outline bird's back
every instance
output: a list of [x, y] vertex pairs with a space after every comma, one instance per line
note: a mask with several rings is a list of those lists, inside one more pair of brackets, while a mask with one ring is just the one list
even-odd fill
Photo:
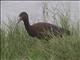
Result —
[[44, 35], [45, 36], [53, 33], [56, 37], [56, 35], [60, 35], [60, 36], [64, 33], [68, 33], [68, 30], [58, 27], [49, 23], [44, 23], [40, 22], [42, 23], [37, 23], [32, 25], [31, 27], [31, 31], [30, 31], [32, 36], [41, 36], [39, 35], [43, 36]]
[[34, 27], [36, 30], [41, 31], [49, 29], [51, 26], [52, 28], [52, 24], [46, 23], [35, 23], [37, 24], [33, 24], [32, 27]]

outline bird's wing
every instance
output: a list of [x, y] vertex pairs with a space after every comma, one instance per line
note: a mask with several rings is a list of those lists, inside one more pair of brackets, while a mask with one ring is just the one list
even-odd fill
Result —
[[45, 35], [43, 36], [48, 35], [46, 36], [51, 35], [51, 32], [49, 31], [51, 26], [51, 24], [43, 23], [40, 23], [32, 25], [32, 28], [34, 32], [38, 35]]

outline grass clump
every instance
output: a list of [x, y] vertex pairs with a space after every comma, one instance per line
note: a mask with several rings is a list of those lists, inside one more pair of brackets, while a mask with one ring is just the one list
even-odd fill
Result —
[[[38, 40], [40, 39], [30, 37], [27, 33], [23, 25], [20, 25], [16, 26], [14, 30], [13, 31], [14, 23], [12, 22], [11, 21], [9, 26], [8, 24], [8, 28], [5, 32], [5, 29], [3, 28], [0, 29], [1, 35], [1, 60], [80, 60], [80, 37], [75, 34], [74, 34], [70, 36], [68, 36], [64, 35], [63, 38], [58, 37], [60, 38], [58, 38], [53, 36], [53, 38], [52, 38], [48, 41], [44, 40], [46, 39]], [[80, 32], [78, 32], [79, 33], [80, 35]]]
[[[3, 26], [0, 30], [1, 34], [1, 41], [0, 39], [1, 45], [1, 60], [80, 60], [80, 32], [79, 28], [80, 29], [79, 27], [80, 27], [78, 23], [77, 27], [78, 27], [76, 30], [73, 26], [70, 30], [69, 25], [69, 16], [67, 15], [63, 15], [63, 14], [59, 12], [61, 10], [57, 9], [59, 13], [61, 14], [59, 15], [58, 13], [57, 16], [60, 20], [61, 27], [71, 31], [73, 33], [69, 36], [64, 35], [63, 38], [53, 36], [50, 40], [49, 38], [49, 41], [47, 41], [44, 39], [38, 40], [40, 39], [30, 37], [26, 31], [23, 25], [24, 24], [20, 25], [21, 24], [17, 25], [14, 29], [15, 22], [12, 22], [10, 18], [9, 19], [9, 25], [5, 25], [7, 26], [7, 29], [3, 28]], [[44, 10], [43, 17], [44, 15], [44, 20], [46, 20], [46, 17], [45, 17], [48, 12], [46, 12], [47, 10]], [[46, 5], [45, 9], [48, 7]], [[54, 16], [53, 18], [55, 18]], [[54, 15], [55, 17], [55, 14]]]

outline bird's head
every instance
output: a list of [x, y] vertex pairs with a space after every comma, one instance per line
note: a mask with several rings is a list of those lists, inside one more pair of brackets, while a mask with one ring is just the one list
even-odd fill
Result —
[[19, 18], [18, 23], [22, 21], [25, 22], [26, 22], [26, 21], [28, 18], [28, 14], [26, 12], [22, 12], [19, 14]]

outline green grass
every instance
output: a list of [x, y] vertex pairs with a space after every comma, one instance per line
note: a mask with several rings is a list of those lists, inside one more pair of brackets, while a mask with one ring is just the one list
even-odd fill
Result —
[[[20, 24], [14, 28], [15, 24], [16, 26], [15, 21], [15, 19], [10, 19], [8, 16], [9, 21], [9, 25], [6, 25], [5, 23], [6, 29], [3, 25], [2, 28], [0, 30], [1, 35], [0, 39], [1, 37], [1, 60], [80, 60], [80, 22], [78, 22], [76, 27], [75, 29], [72, 25], [72, 28], [68, 27], [70, 26], [69, 23], [69, 19], [70, 21], [68, 14], [64, 15], [64, 13], [60, 12], [62, 10], [57, 9], [58, 11], [57, 17], [60, 19], [60, 24], [62, 28], [65, 28], [71, 31], [73, 33], [69, 36], [64, 35], [63, 38], [54, 37], [52, 34], [53, 37], [47, 41], [45, 39], [41, 39], [41, 40], [36, 38], [30, 37], [26, 31], [23, 25], [22, 23], [22, 25]], [[51, 14], [55, 15], [54, 13]], [[45, 11], [44, 15], [46, 13]], [[55, 18], [54, 16], [53, 18]], [[12, 22], [13, 21], [15, 22]]]
[[80, 32], [77, 33], [79, 34], [74, 33], [74, 34], [70, 36], [66, 36], [66, 35], [61, 38], [56, 37], [52, 36], [54, 37], [52, 38], [48, 41], [44, 40], [46, 39], [38, 40], [40, 39], [30, 37], [27, 33], [23, 25], [18, 24], [20, 25], [16, 26], [15, 30], [14, 28], [13, 28], [15, 24], [16, 23], [11, 23], [6, 27], [8, 27], [7, 29], [3, 28], [2, 27], [0, 31], [1, 33], [1, 60], [80, 60], [80, 35], [79, 37]]

